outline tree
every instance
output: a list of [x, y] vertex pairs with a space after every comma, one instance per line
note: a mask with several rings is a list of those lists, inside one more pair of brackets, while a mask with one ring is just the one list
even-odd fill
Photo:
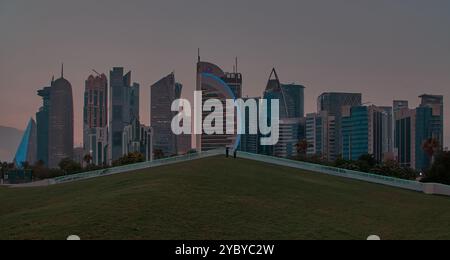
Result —
[[132, 164], [144, 162], [145, 160], [145, 156], [141, 153], [136, 152], [134, 153], [129, 153], [129, 154], [124, 156], [113, 162], [113, 166], [119, 166]]
[[307, 151], [308, 147], [308, 144], [306, 139], [302, 139], [301, 141], [300, 139], [296, 145], [297, 153], [302, 156], [306, 156]]
[[81, 165], [73, 160], [69, 158], [68, 158], [61, 160], [61, 161], [58, 166], [65, 174], [73, 174], [81, 171], [82, 169]]
[[436, 156], [433, 164], [431, 168], [427, 173], [423, 181], [426, 182], [435, 182], [450, 185], [450, 152], [441, 152], [436, 155]]
[[91, 164], [93, 160], [93, 158], [91, 154], [86, 154], [83, 158], [83, 160], [86, 164], [86, 166], [92, 165]]
[[197, 152], [198, 151], [194, 149], [190, 149], [187, 153], [188, 154], [196, 154]]
[[431, 161], [431, 164], [433, 164], [434, 159], [434, 155], [438, 153], [440, 150], [441, 146], [439, 142], [439, 141], [434, 138], [429, 138], [422, 144], [422, 148], [424, 151], [429, 157]]
[[374, 156], [370, 154], [365, 154], [360, 157], [356, 163], [359, 167], [361, 171], [366, 172], [368, 172], [377, 165], [377, 162]]
[[159, 159], [163, 159], [165, 157], [164, 152], [160, 149], [155, 149], [154, 152], [154, 159], [158, 160]]
[[37, 162], [36, 162], [31, 168], [33, 172], [33, 177], [37, 179], [42, 180], [46, 179], [53, 178], [65, 175], [65, 174], [66, 173], [59, 169], [48, 169], [45, 165], [45, 163], [41, 160]]

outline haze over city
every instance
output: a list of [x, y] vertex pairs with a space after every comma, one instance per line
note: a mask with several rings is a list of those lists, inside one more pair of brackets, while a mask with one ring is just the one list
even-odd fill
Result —
[[[272, 68], [276, 67], [281, 80], [306, 85], [305, 112], [316, 112], [316, 99], [321, 93], [329, 91], [363, 92], [363, 101], [381, 105], [391, 105], [394, 99], [409, 100], [412, 108], [419, 104], [419, 95], [424, 93], [444, 95], [446, 105], [450, 102], [450, 35], [448, 31], [450, 24], [450, 2], [445, 0], [417, 1], [243, 1], [128, 1], [59, 1], [53, 0], [31, 1], [18, 1], [0, 0], [0, 31], [2, 38], [0, 45], [0, 87], [2, 91], [0, 98], [0, 125], [24, 129], [29, 118], [34, 116], [43, 101], [35, 92], [49, 83], [53, 75], [59, 77], [61, 62], [65, 63], [65, 76], [72, 84], [74, 97], [75, 127], [75, 144], [82, 144], [82, 115], [84, 82], [94, 69], [107, 75], [112, 67], [119, 66], [132, 71], [132, 80], [141, 84], [141, 121], [149, 124], [149, 86], [174, 70], [177, 80], [184, 85], [183, 95], [191, 100], [195, 86], [195, 75], [198, 47], [203, 60], [211, 61], [232, 72], [235, 56], [239, 57], [239, 71], [243, 73], [243, 93], [249, 96], [261, 96]], [[445, 135], [446, 147], [450, 144], [450, 123], [446, 120]], [[444, 115], [450, 114], [449, 106], [444, 106]]]

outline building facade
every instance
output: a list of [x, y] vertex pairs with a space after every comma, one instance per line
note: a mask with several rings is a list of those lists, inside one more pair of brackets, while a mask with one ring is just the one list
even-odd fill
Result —
[[123, 156], [123, 131], [125, 127], [131, 124], [136, 120], [139, 120], [139, 98], [140, 86], [136, 83], [131, 84], [131, 71], [124, 75], [124, 68], [117, 67], [110, 71], [110, 101], [109, 108], [110, 112], [109, 123], [109, 137], [108, 156], [109, 164]]
[[[268, 106], [267, 116], [271, 116], [271, 106], [272, 100], [279, 100], [280, 136], [279, 143], [273, 146], [259, 146], [259, 153], [281, 157], [288, 157], [297, 156], [297, 150], [296, 146], [300, 141], [306, 137], [305, 134], [306, 122], [304, 118], [304, 86], [293, 84], [282, 84], [275, 69], [272, 68], [266, 88], [263, 95], [264, 99], [267, 100]], [[268, 118], [268, 123], [271, 124], [270, 118]]]
[[37, 141], [37, 160], [42, 162], [48, 166], [48, 160], [49, 152], [48, 148], [49, 130], [49, 123], [50, 117], [49, 119], [50, 105], [50, 91], [51, 87], [45, 87], [38, 91], [38, 95], [43, 99], [43, 105], [36, 114]]
[[122, 157], [131, 153], [139, 153], [144, 156], [146, 161], [153, 161], [153, 133], [151, 127], [146, 126], [141, 124], [137, 119], [131, 124], [124, 127], [123, 134], [123, 143], [122, 148], [123, 146]]
[[[242, 91], [242, 76], [239, 72], [231, 73], [226, 73], [216, 65], [208, 62], [202, 62], [199, 57], [197, 65], [197, 78], [196, 91], [202, 91], [202, 108], [207, 100], [214, 99], [221, 101], [223, 107], [226, 108], [226, 99], [231, 99], [233, 100], [242, 97], [237, 95], [241, 95]], [[235, 125], [234, 134], [227, 134], [226, 124], [227, 116], [225, 109], [223, 110], [223, 134], [215, 134], [209, 135], [204, 132], [209, 129], [203, 129], [203, 134], [196, 136], [196, 146], [199, 151], [205, 151], [223, 148], [238, 149], [240, 141], [240, 136], [237, 134], [236, 111], [234, 115]], [[213, 111], [203, 111], [201, 117], [203, 122]]]
[[83, 142], [84, 154], [92, 156], [92, 163], [96, 165], [103, 165], [108, 163], [107, 157], [108, 153], [108, 94], [108, 81], [105, 74], [102, 74], [97, 76], [90, 75], [85, 82], [84, 104], [83, 115]]
[[395, 113], [395, 151], [396, 159], [400, 166], [404, 168], [415, 168], [416, 164], [416, 143], [415, 145], [416, 137], [416, 109], [410, 109], [406, 107], [398, 110]]
[[181, 84], [176, 82], [174, 73], [171, 73], [151, 86], [151, 119], [150, 117], [151, 126], [154, 132], [154, 148], [162, 151], [165, 156], [172, 156], [178, 154], [178, 137], [172, 132], [171, 125], [172, 120], [178, 112], [171, 111], [173, 101], [181, 98], [182, 86]]
[[280, 119], [279, 132], [279, 140], [277, 144], [273, 146], [273, 156], [285, 158], [295, 157], [298, 156], [297, 145], [302, 138], [300, 135], [302, 131], [302, 118], [286, 118]]
[[444, 111], [443, 96], [433, 95], [421, 95], [421, 104], [416, 110], [416, 169], [424, 171], [428, 169], [431, 165], [431, 158], [425, 151], [423, 148], [424, 143], [431, 139], [436, 140], [439, 146], [438, 149], [442, 151], [444, 147], [444, 136], [443, 132], [444, 124], [444, 117], [443, 115]]
[[43, 98], [43, 105], [37, 114], [38, 157], [37, 160], [41, 160], [50, 168], [57, 168], [61, 160], [68, 158], [73, 158], [74, 138], [74, 127], [73, 104], [72, 87], [69, 81], [65, 80], [62, 69], [61, 78], [51, 82], [51, 86], [38, 91], [38, 95]]
[[[261, 99], [258, 97], [251, 98], [247, 97], [242, 99], [245, 103], [250, 100], [256, 102], [256, 111], [251, 111], [246, 106], [245, 111], [241, 111], [241, 113], [245, 113], [245, 134], [241, 134], [241, 141], [238, 149], [241, 151], [256, 154], [258, 154], [260, 149], [259, 150], [260, 145], [259, 140], [260, 136], [259, 131], [259, 116], [256, 122], [250, 122], [249, 117], [250, 119], [250, 113], [254, 113], [259, 114], [260, 102]], [[257, 130], [256, 134], [250, 132], [251, 128], [252, 127]], [[257, 125], [250, 125], [254, 123]]]
[[373, 155], [378, 162], [382, 162], [387, 151], [387, 136], [388, 114], [381, 109], [375, 106], [356, 106], [354, 107], [345, 107], [343, 111], [342, 118], [343, 158], [347, 160], [358, 160], [361, 156], [369, 154]]
[[308, 156], [318, 156], [322, 159], [328, 161], [333, 161], [337, 159], [333, 156], [337, 153], [334, 151], [335, 145], [335, 116], [329, 116], [327, 112], [322, 112], [320, 113], [312, 113], [307, 115], [306, 120], [306, 131], [307, 153]]
[[333, 150], [337, 153], [331, 156], [335, 158], [342, 154], [343, 150], [342, 141], [343, 143], [342, 122], [342, 111], [344, 107], [362, 106], [362, 94], [358, 93], [340, 93], [332, 92], [330, 93], [324, 93], [318, 97], [318, 102], [317, 100], [318, 108], [318, 112], [327, 112], [329, 116], [335, 116], [335, 137], [336, 135], [335, 143], [335, 147]]

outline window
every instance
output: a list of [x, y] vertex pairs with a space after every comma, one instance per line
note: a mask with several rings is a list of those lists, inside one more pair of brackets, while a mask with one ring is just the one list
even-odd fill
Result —
[[96, 91], [98, 90], [94, 91], [94, 106], [98, 106], [98, 91]]
[[113, 135], [113, 146], [121, 146], [122, 144], [122, 132], [114, 132]]
[[122, 120], [122, 106], [118, 105], [114, 105], [116, 106], [113, 106], [113, 120]]

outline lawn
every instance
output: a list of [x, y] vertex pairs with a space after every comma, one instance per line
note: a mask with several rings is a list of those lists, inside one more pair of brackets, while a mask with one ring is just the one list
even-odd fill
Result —
[[228, 239], [274, 240], [279, 239], [365, 239], [373, 233], [384, 239], [450, 239], [450, 198], [426, 195], [394, 188], [313, 173], [241, 159], [226, 159], [221, 156], [184, 163], [50, 187], [18, 189], [0, 188], [0, 239], [64, 239], [73, 233], [84, 239]]

